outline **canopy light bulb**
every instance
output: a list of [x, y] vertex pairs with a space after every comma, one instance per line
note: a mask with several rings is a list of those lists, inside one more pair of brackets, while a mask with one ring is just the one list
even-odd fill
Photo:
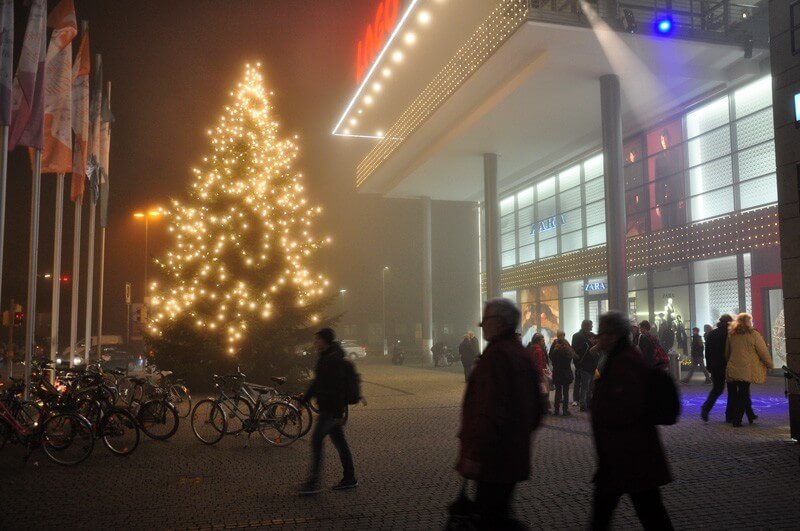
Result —
[[397, 50], [393, 52], [392, 56], [392, 60], [396, 63], [400, 63], [404, 60], [404, 56], [402, 52], [403, 51]]
[[431, 15], [429, 11], [425, 10], [424, 10], [419, 13], [418, 18], [418, 22], [422, 25], [426, 25], [430, 23], [431, 19]]

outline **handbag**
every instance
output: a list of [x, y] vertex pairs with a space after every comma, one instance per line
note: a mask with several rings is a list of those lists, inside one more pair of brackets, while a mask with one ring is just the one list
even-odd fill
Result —
[[456, 499], [448, 506], [448, 518], [444, 529], [447, 531], [478, 531], [479, 518], [477, 513], [475, 501], [469, 498], [468, 493], [468, 480], [464, 479]]

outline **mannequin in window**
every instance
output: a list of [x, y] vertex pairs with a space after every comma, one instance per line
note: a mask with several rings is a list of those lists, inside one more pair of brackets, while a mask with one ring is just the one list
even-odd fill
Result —
[[679, 223], [678, 214], [681, 187], [680, 186], [682, 177], [677, 150], [672, 149], [671, 136], [666, 128], [661, 131], [659, 139], [661, 150], [655, 160], [655, 203], [657, 207], [656, 211], [661, 219], [661, 229], [673, 227]]
[[662, 346], [667, 353], [671, 352], [675, 344], [675, 324], [673, 319], [669, 318], [659, 329], [659, 340]]

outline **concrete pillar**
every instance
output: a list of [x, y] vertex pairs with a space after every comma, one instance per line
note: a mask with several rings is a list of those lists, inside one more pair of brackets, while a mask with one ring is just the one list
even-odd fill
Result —
[[420, 199], [422, 207], [422, 233], [423, 277], [423, 290], [422, 297], [423, 303], [422, 336], [423, 362], [428, 364], [432, 364], [433, 328], [432, 271], [432, 235], [431, 212], [431, 199], [427, 196]]
[[500, 243], [500, 224], [498, 190], [497, 180], [498, 176], [498, 154], [488, 153], [484, 155], [484, 233], [486, 264], [487, 292], [487, 299], [501, 296], [500, 274], [502, 265]]
[[606, 222], [609, 308], [628, 313], [628, 294], [626, 260], [626, 222], [622, 128], [621, 115], [621, 95], [619, 77], [611, 74], [600, 77], [603, 154], [606, 201]]
[[[791, 0], [771, 0], [769, 4], [770, 36], [770, 56], [773, 90], [773, 110], [778, 191], [779, 215], [785, 323], [800, 323], [800, 236], [800, 136], [800, 131], [795, 124], [794, 94], [800, 92], [800, 54], [793, 54], [790, 21]], [[800, 373], [800, 326], [785, 326], [787, 358], [786, 365], [793, 370]], [[790, 433], [792, 438], [800, 440], [800, 390], [797, 384], [791, 382], [789, 400]], [[795, 45], [800, 47], [800, 31], [795, 31]]]

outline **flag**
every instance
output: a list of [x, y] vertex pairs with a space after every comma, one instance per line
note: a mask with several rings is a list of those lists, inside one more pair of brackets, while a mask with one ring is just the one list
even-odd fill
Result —
[[89, 133], [89, 81], [90, 67], [89, 38], [88, 27], [85, 26], [73, 67], [72, 76], [72, 126], [74, 137], [71, 194], [71, 200], [75, 201], [83, 196], [87, 174], [88, 139]]
[[13, 150], [18, 144], [39, 149], [43, 148], [43, 117], [44, 69], [46, 49], [46, 0], [33, 0], [31, 7], [24, 37], [20, 59], [12, 88], [12, 120], [10, 131], [9, 149]]
[[99, 184], [101, 132], [103, 87], [102, 80], [102, 58], [100, 54], [96, 54], [91, 97], [89, 110], [90, 128], [88, 161], [86, 170], [90, 183], [92, 195], [92, 201], [95, 205], [99, 198]]
[[48, 18], [48, 25], [54, 29], [47, 52], [45, 68], [44, 121], [44, 148], [42, 154], [42, 173], [69, 173], [72, 169], [72, 41], [78, 33], [73, 0], [61, 0]]
[[107, 227], [109, 191], [109, 167], [110, 145], [110, 126], [114, 119], [110, 109], [110, 84], [109, 82], [107, 93], [102, 102], [101, 119], [100, 148], [100, 227]]
[[11, 122], [11, 102], [12, 82], [14, 26], [14, 7], [13, 0], [0, 0], [0, 125], [9, 125]]

